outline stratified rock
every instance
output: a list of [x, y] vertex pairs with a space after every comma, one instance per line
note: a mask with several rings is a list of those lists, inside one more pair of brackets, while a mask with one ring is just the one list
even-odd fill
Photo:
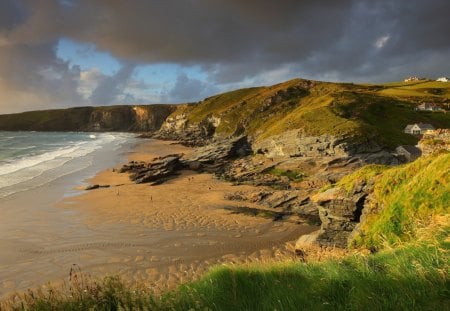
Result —
[[136, 183], [142, 183], [155, 182], [161, 180], [165, 181], [167, 177], [175, 175], [180, 168], [182, 167], [180, 161], [182, 154], [174, 154], [154, 159], [151, 163], [141, 162], [136, 162], [132, 161], [128, 164], [123, 166], [120, 170], [121, 173], [127, 172], [131, 173], [130, 179]]
[[351, 233], [359, 222], [366, 198], [371, 190], [372, 185], [362, 181], [349, 192], [339, 186], [318, 194], [313, 197], [313, 201], [317, 204], [319, 212], [320, 219], [322, 223], [321, 227], [321, 231], [316, 241], [321, 245], [330, 246], [346, 247], [348, 243], [348, 239]]
[[233, 138], [221, 140], [210, 144], [206, 146], [197, 148], [193, 153], [188, 156], [183, 157], [182, 162], [185, 167], [189, 167], [191, 169], [203, 169], [207, 171], [215, 172], [220, 168], [221, 168], [231, 159], [247, 155], [251, 153], [251, 148], [245, 135], [241, 137]]
[[267, 190], [243, 192], [241, 191], [230, 194], [226, 196], [227, 199], [237, 201], [244, 201], [258, 204], [268, 208], [289, 212], [297, 215], [310, 221], [316, 222], [320, 221], [317, 207], [310, 200], [305, 192], [298, 190]]

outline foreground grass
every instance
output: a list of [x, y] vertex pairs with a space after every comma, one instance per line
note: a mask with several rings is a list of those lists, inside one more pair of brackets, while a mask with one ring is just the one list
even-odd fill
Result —
[[[16, 310], [394, 310], [447, 310], [450, 304], [449, 253], [448, 244], [441, 240], [440, 244], [418, 243], [405, 245], [395, 250], [386, 250], [372, 256], [353, 255], [339, 261], [335, 260], [319, 263], [309, 263], [293, 262], [262, 266], [218, 267], [212, 270], [200, 280], [183, 286], [176, 290], [157, 297], [145, 290], [131, 289], [127, 287], [117, 278], [107, 278], [101, 283], [81, 286], [65, 293], [58, 293], [53, 291], [28, 294], [8, 306]], [[439, 234], [448, 236], [448, 228]]]

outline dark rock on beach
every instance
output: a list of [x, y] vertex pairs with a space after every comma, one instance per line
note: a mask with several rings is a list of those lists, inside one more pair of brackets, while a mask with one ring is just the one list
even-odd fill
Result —
[[183, 154], [174, 154], [154, 159], [151, 163], [143, 162], [138, 162], [132, 161], [122, 167], [119, 171], [121, 173], [127, 172], [131, 173], [129, 178], [136, 183], [144, 183], [155, 182], [162, 179], [167, 179], [167, 177], [174, 176], [181, 167], [180, 159]]

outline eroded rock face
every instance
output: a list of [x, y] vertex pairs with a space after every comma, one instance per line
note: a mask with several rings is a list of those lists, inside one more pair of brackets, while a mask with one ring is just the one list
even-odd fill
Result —
[[265, 207], [297, 215], [312, 222], [316, 223], [320, 221], [317, 207], [311, 203], [309, 198], [305, 192], [300, 190], [273, 190], [268, 189], [264, 190], [251, 192], [237, 192], [229, 195], [226, 199], [237, 201], [256, 203]]
[[217, 169], [222, 167], [231, 159], [245, 156], [251, 153], [251, 148], [246, 136], [233, 138], [217, 141], [203, 147], [199, 147], [191, 154], [182, 159], [184, 166], [195, 170], [199, 170], [201, 169], [213, 172], [217, 172]]
[[317, 238], [317, 243], [321, 245], [329, 246], [346, 247], [351, 233], [359, 223], [366, 199], [372, 188], [372, 184], [361, 180], [360, 184], [356, 185], [352, 191], [348, 192], [344, 188], [336, 187], [328, 190], [313, 197], [313, 201], [317, 204], [319, 212], [320, 219], [322, 223], [320, 233]]
[[298, 130], [291, 130], [280, 135], [276, 135], [264, 140], [254, 143], [254, 150], [258, 153], [264, 154], [268, 157], [304, 157], [327, 156], [348, 156], [347, 145], [344, 140], [329, 135], [313, 136], [307, 136]]
[[382, 149], [377, 143], [369, 139], [365, 141], [352, 142], [352, 140], [344, 137], [338, 137], [326, 134], [325, 135], [313, 136], [305, 135], [301, 130], [291, 130], [280, 135], [276, 135], [261, 141], [254, 142], [253, 147], [256, 153], [263, 154], [267, 157], [283, 157], [287, 158], [300, 157], [335, 157], [360, 159], [365, 163], [372, 163], [390, 165], [395, 165], [400, 163], [390, 152]]
[[160, 129], [153, 137], [166, 140], [175, 140], [187, 146], [205, 146], [211, 142], [215, 132], [216, 128], [220, 125], [221, 119], [213, 116], [209, 116], [197, 124], [190, 124], [188, 121], [187, 114], [183, 113], [178, 115], [166, 118]]

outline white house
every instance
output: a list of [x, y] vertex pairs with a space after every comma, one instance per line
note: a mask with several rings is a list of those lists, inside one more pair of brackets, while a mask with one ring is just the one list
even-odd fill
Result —
[[440, 111], [441, 109], [441, 108], [434, 104], [430, 103], [423, 103], [418, 106], [417, 106], [415, 110], [422, 111]]
[[446, 77], [438, 77], [440, 78], [436, 79], [436, 81], [443, 82], [447, 82], [450, 80]]
[[407, 125], [404, 130], [404, 134], [405, 133], [413, 135], [418, 135], [425, 134], [426, 131], [435, 129], [432, 125], [428, 124], [421, 123], [417, 123], [415, 124]]

